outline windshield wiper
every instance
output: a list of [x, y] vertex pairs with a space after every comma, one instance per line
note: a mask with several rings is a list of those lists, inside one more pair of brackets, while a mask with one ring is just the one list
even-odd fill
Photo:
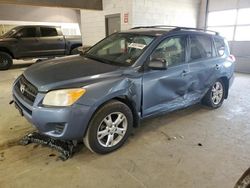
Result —
[[86, 56], [88, 58], [101, 62], [106, 64], [110, 64], [115, 65], [115, 63], [111, 61], [106, 60], [101, 58], [99, 58], [90, 54], [85, 53], [84, 56]]

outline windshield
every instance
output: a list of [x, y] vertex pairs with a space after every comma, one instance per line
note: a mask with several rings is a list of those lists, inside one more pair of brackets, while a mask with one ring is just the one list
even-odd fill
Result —
[[134, 34], [121, 33], [117, 33], [110, 36], [105, 39], [97, 44], [93, 47], [87, 52], [86, 51], [85, 56], [107, 63], [123, 65], [128, 66], [133, 64], [138, 58], [149, 44], [153, 41], [154, 37], [150, 36]]
[[16, 32], [16, 28], [14, 28], [10, 30], [2, 35], [2, 37], [9, 38], [7, 37], [12, 37], [12, 35]]

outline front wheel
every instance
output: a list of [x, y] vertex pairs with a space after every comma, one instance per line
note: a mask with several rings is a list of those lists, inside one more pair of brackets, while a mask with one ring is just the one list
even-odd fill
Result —
[[78, 49], [80, 47], [76, 47], [72, 49], [71, 48], [70, 55], [75, 55], [80, 53]]
[[203, 98], [202, 102], [206, 105], [213, 108], [217, 108], [221, 106], [224, 100], [225, 96], [225, 87], [223, 81], [219, 79], [219, 80], [216, 81], [208, 91], [204, 98]]
[[84, 142], [87, 147], [93, 152], [103, 154], [111, 152], [117, 149], [123, 145], [127, 139], [131, 132], [133, 121], [133, 116], [131, 111], [129, 107], [125, 104], [119, 101], [113, 100], [101, 107], [95, 114], [89, 124], [87, 132], [84, 138]]

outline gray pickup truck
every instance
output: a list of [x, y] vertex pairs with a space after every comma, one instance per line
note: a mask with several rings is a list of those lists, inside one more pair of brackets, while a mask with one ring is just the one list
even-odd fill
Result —
[[51, 57], [67, 55], [73, 54], [77, 53], [77, 48], [82, 46], [81, 36], [65, 36], [62, 34], [61, 27], [57, 26], [42, 26], [36, 25], [32, 26], [30, 25], [28, 26], [18, 26], [12, 29], [0, 37], [0, 70], [6, 70], [10, 68], [13, 63], [13, 59], [39, 58], [44, 57]]

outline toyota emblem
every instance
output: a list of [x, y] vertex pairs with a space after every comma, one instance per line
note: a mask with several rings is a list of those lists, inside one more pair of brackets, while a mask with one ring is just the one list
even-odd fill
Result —
[[25, 92], [25, 85], [21, 84], [20, 86], [20, 90], [22, 94]]

